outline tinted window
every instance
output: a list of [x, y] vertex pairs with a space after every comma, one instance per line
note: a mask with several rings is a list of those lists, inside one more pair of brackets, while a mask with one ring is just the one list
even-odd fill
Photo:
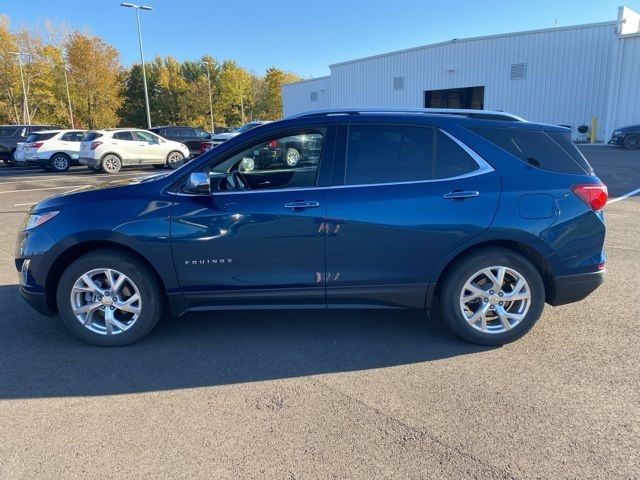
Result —
[[55, 136], [59, 132], [54, 132], [50, 133], [33, 133], [28, 136], [26, 140], [27, 143], [30, 143], [40, 141], [48, 140]]
[[83, 140], [84, 134], [81, 132], [66, 132], [61, 138], [62, 141], [76, 142], [80, 142]]
[[103, 134], [97, 132], [91, 131], [93, 132], [88, 132], [84, 135], [83, 140], [84, 141], [92, 141], [103, 136]]
[[548, 135], [562, 148], [588, 173], [593, 174], [594, 172], [591, 166], [586, 159], [572, 141], [570, 132], [547, 132]]
[[1, 127], [0, 130], [0, 137], [11, 137], [16, 135], [17, 133], [17, 127]]
[[297, 133], [282, 135], [253, 145], [239, 153], [209, 168], [209, 174], [212, 178], [212, 190], [225, 190], [224, 175], [237, 170], [242, 174], [249, 184], [252, 190], [310, 187], [315, 185], [326, 132], [325, 128]]
[[207, 132], [201, 129], [195, 129], [195, 131], [198, 137], [203, 139], [207, 139], [210, 138], [210, 134]]
[[384, 183], [433, 179], [433, 162], [435, 129], [427, 127], [363, 125], [354, 125], [349, 128], [346, 173], [346, 184], [359, 184]]
[[[583, 166], [548, 134], [544, 131], [513, 128], [470, 127], [470, 130], [505, 150], [529, 164], [542, 169], [563, 173], [578, 174], [583, 174], [591, 170], [585, 170]], [[589, 165], [584, 159], [583, 164]]]
[[195, 129], [191, 128], [182, 128], [184, 129], [179, 129], [179, 133], [181, 137], [188, 138], [192, 138], [197, 137], [197, 135]]
[[479, 165], [457, 143], [444, 133], [438, 131], [437, 136], [437, 141], [435, 171], [434, 178], [438, 179], [455, 177], [466, 174], [478, 169]]
[[119, 140], [132, 141], [134, 140], [131, 132], [129, 131], [118, 131], [113, 134], [113, 138]]
[[166, 137], [167, 138], [174, 138], [178, 137], [178, 130], [173, 128], [169, 128], [167, 129], [163, 129], [162, 132], [162, 136]]

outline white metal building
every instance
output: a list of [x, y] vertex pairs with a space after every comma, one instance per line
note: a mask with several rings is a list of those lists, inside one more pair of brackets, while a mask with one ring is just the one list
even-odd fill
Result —
[[389, 107], [479, 108], [508, 111], [532, 121], [571, 126], [577, 137], [577, 127], [597, 119], [597, 138], [604, 141], [616, 127], [640, 122], [640, 15], [627, 7], [620, 7], [616, 21], [453, 40], [330, 65], [331, 75], [284, 85], [282, 92], [284, 116], [306, 111], [326, 108]]

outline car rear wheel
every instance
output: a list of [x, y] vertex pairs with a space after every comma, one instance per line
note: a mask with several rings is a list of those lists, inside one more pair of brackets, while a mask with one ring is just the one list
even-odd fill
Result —
[[529, 331], [541, 315], [544, 306], [545, 296], [544, 284], [538, 271], [526, 258], [508, 249], [497, 248], [489, 250], [482, 250], [459, 261], [448, 273], [439, 292], [440, 306], [446, 322], [454, 332], [467, 341], [477, 344], [499, 346], [519, 339]]
[[65, 154], [59, 153], [52, 156], [50, 160], [50, 167], [52, 171], [57, 172], [66, 172], [70, 167], [70, 158]]
[[58, 285], [56, 299], [61, 318], [70, 331], [79, 338], [91, 344], [102, 346], [122, 346], [138, 341], [149, 333], [157, 323], [162, 313], [162, 303], [161, 290], [149, 268], [136, 257], [117, 250], [105, 249], [89, 253], [77, 259], [63, 272]]
[[117, 156], [112, 154], [109, 154], [102, 158], [101, 166], [103, 171], [109, 174], [114, 174], [120, 171], [121, 167], [122, 167], [122, 163], [121, 159]]
[[623, 144], [625, 148], [630, 149], [636, 149], [640, 148], [640, 134], [629, 134], [624, 137]]
[[166, 164], [170, 169], [176, 169], [181, 166], [184, 162], [184, 156], [181, 152], [174, 151], [168, 154]]
[[300, 154], [298, 150], [294, 148], [287, 148], [285, 152], [284, 157], [285, 163], [288, 167], [293, 168], [297, 166], [300, 160]]

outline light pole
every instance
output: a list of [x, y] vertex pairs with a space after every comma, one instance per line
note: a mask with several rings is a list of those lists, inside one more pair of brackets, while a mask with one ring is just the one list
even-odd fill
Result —
[[70, 119], [71, 129], [75, 129], [73, 114], [68, 81], [67, 71], [66, 64], [63, 59], [63, 70], [67, 96]]
[[7, 52], [18, 57], [19, 69], [21, 78], [23, 93], [23, 121], [28, 125], [32, 124], [31, 123], [30, 115], [28, 105], [27, 91], [23, 72], [22, 63], [22, 56], [31, 56], [27, 53], [19, 52]]
[[147, 125], [148, 128], [152, 128], [149, 102], [147, 84], [145, 67], [140, 23], [139, 10], [152, 10], [152, 7], [148, 6], [132, 4], [133, 3], [120, 3], [121, 6], [135, 9], [136, 13], [137, 24], [140, 55], [142, 66], [143, 79], [146, 111]]
[[210, 67], [210, 62], [204, 61], [201, 62], [206, 65], [208, 84], [208, 88], [210, 108], [211, 133], [213, 135], [215, 134], [214, 127], [213, 109], [212, 98], [211, 83], [209, 67]]

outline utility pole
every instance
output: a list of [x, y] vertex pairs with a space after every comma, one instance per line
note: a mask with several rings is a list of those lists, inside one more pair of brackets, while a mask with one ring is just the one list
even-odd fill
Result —
[[204, 61], [201, 62], [206, 65], [208, 84], [208, 89], [210, 109], [211, 135], [215, 134], [213, 111], [212, 96], [211, 83], [210, 72], [209, 67], [210, 69], [210, 62]]
[[19, 69], [21, 78], [23, 93], [23, 122], [28, 125], [32, 124], [31, 123], [30, 115], [28, 105], [28, 101], [26, 85], [23, 72], [22, 61], [22, 56], [30, 56], [30, 54], [22, 52], [7, 52], [18, 57]]
[[144, 90], [146, 113], [147, 125], [147, 129], [152, 127], [149, 103], [147, 83], [143, 50], [143, 45], [142, 40], [140, 20], [139, 13], [140, 10], [145, 10], [149, 11], [152, 10], [152, 7], [148, 6], [132, 4], [133, 3], [120, 3], [121, 6], [130, 8], [134, 8], [136, 12], [139, 46], [143, 77]]

